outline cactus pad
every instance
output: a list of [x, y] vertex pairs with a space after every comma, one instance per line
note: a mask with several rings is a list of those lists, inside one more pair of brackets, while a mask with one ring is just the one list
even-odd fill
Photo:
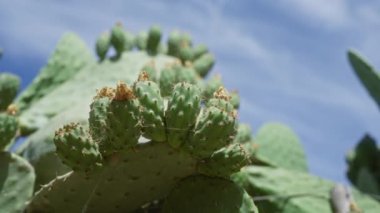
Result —
[[[258, 208], [262, 212], [277, 212], [290, 213], [294, 212], [311, 213], [319, 213], [321, 212], [328, 213], [333, 211], [330, 205], [330, 191], [335, 184], [331, 181], [323, 180], [322, 178], [316, 177], [303, 172], [291, 171], [279, 168], [275, 168], [256, 166], [244, 167], [241, 172], [235, 175], [235, 181], [240, 185], [244, 187], [254, 200], [260, 198], [262, 196], [272, 196], [272, 197], [255, 202]], [[380, 204], [368, 196], [353, 190], [354, 200], [360, 209], [364, 212], [368, 213], [377, 212], [380, 208]]]
[[258, 147], [257, 151], [253, 157], [257, 160], [263, 163], [271, 166], [285, 168], [290, 170], [299, 171], [307, 171], [307, 164], [304, 152], [298, 138], [293, 131], [289, 128], [281, 124], [277, 123], [268, 123], [259, 129], [254, 144]]
[[33, 167], [25, 160], [18, 156], [12, 153], [0, 152], [0, 172], [1, 170], [0, 179], [0, 204], [2, 212], [23, 212], [28, 202], [32, 197], [35, 178]]
[[246, 195], [246, 192], [232, 182], [224, 179], [212, 178], [205, 176], [192, 176], [181, 181], [172, 191], [165, 201], [163, 208], [163, 213], [168, 213], [185, 212], [183, 213], [202, 212], [235, 213], [251, 213], [258, 212], [256, 207], [250, 197]]

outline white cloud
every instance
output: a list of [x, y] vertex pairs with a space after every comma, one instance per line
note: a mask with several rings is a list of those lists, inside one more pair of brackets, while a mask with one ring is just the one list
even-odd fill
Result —
[[288, 0], [281, 0], [280, 3], [283, 8], [290, 13], [296, 16], [302, 15], [303, 19], [298, 20], [306, 20], [318, 23], [328, 27], [334, 27], [346, 25], [350, 20], [348, 8], [348, 0]]

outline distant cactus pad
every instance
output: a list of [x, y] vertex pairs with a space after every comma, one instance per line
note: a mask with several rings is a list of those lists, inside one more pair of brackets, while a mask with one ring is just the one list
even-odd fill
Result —
[[250, 144], [258, 148], [253, 155], [253, 159], [254, 158], [262, 163], [275, 167], [278, 167], [296, 171], [302, 171], [307, 172], [307, 163], [304, 151], [298, 138], [296, 134], [289, 128], [279, 123], [268, 123], [259, 129], [259, 130], [254, 140], [254, 142]]
[[[255, 203], [260, 211], [261, 212], [276, 212], [291, 213], [295, 212], [310, 213], [318, 213], [322, 212], [327, 213], [332, 213], [332, 207], [330, 204], [330, 192], [334, 185], [333, 181], [328, 181], [318, 177], [302, 172], [292, 171], [279, 168], [274, 168], [258, 166], [250, 166], [245, 168], [234, 176], [235, 181], [240, 185], [245, 188], [248, 193], [252, 196], [254, 200], [260, 200]], [[360, 210], [367, 213], [376, 213], [380, 208], [380, 204], [369, 196], [352, 189], [354, 200]], [[266, 195], [266, 199], [262, 197]]]

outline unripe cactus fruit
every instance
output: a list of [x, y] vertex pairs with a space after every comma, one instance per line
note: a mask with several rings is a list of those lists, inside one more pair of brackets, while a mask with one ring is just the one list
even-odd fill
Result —
[[158, 72], [155, 66], [155, 65], [154, 61], [152, 61], [148, 63], [142, 68], [142, 71], [147, 73], [149, 80], [156, 82], [157, 82], [157, 74]]
[[125, 42], [124, 49], [125, 51], [129, 51], [133, 49], [135, 45], [135, 36], [130, 32], [126, 31], [124, 32], [125, 38]]
[[148, 33], [147, 44], [146, 48], [148, 52], [152, 54], [156, 54], [158, 51], [159, 45], [161, 38], [162, 35], [161, 30], [158, 26], [152, 26], [149, 31]]
[[96, 44], [96, 52], [100, 60], [100, 61], [104, 60], [108, 51], [110, 47], [110, 40], [111, 38], [109, 33], [107, 32], [105, 32], [100, 35], [101, 36], [97, 39]]
[[243, 144], [246, 143], [250, 143], [248, 142], [252, 141], [252, 132], [250, 126], [246, 124], [239, 124], [237, 129], [237, 133], [234, 139], [234, 142], [237, 143]]
[[196, 60], [197, 59], [204, 54], [206, 54], [208, 51], [207, 47], [204, 45], [200, 44], [200, 45], [195, 46], [192, 51], [193, 51], [193, 60]]
[[73, 124], [66, 125], [62, 128], [57, 131], [54, 138], [54, 142], [57, 148], [56, 152], [60, 157], [66, 165], [70, 166], [74, 171], [84, 171], [86, 172], [91, 170], [98, 166], [101, 161], [101, 157], [100, 153], [98, 149], [98, 145], [91, 140], [89, 136], [85, 131], [84, 128], [77, 124], [71, 123]]
[[222, 177], [227, 178], [232, 174], [240, 171], [241, 168], [249, 164], [249, 157], [241, 144], [232, 144], [227, 147], [225, 147], [213, 153], [211, 157], [202, 161], [198, 165], [198, 171], [203, 174], [210, 176]]
[[220, 75], [213, 75], [208, 81], [205, 86], [203, 93], [204, 98], [206, 98], [207, 99], [212, 97], [215, 91], [217, 91], [222, 85], [223, 87], [223, 83]]
[[233, 91], [229, 94], [231, 95], [231, 99], [230, 101], [231, 103], [235, 109], [239, 109], [240, 105], [240, 95], [239, 97], [238, 91]]
[[206, 53], [201, 56], [193, 62], [193, 66], [194, 68], [201, 77], [205, 77], [209, 72], [212, 68], [215, 62], [215, 59], [213, 55], [209, 53]]
[[219, 87], [217, 91], [214, 92], [214, 98], [212, 98], [207, 102], [207, 106], [211, 107], [212, 106], [216, 107], [229, 113], [234, 113], [235, 110], [232, 104], [230, 103], [231, 97], [225, 88], [221, 87]]
[[135, 38], [135, 43], [138, 49], [141, 50], [145, 50], [147, 46], [148, 34], [147, 32], [140, 32]]
[[0, 76], [0, 111], [6, 110], [8, 106], [12, 103], [13, 100], [16, 96], [19, 89], [20, 83], [20, 82], [19, 78], [15, 75], [8, 73], [1, 73]]
[[[114, 151], [121, 151], [126, 150], [131, 147], [137, 144], [140, 136], [141, 130], [141, 124], [139, 121], [139, 114], [140, 106], [138, 100], [135, 96], [131, 88], [129, 88], [124, 82], [119, 82], [116, 89], [115, 94], [108, 106], [107, 111], [107, 126], [106, 131], [108, 136], [107, 141], [103, 141], [100, 145], [100, 149], [102, 153], [108, 153]], [[103, 147], [102, 145], [103, 143], [107, 144]], [[113, 147], [110, 151], [109, 146]]]
[[11, 140], [15, 137], [18, 127], [18, 125], [17, 118], [13, 115], [6, 113], [0, 113], [0, 152], [6, 148], [9, 143], [10, 145]]
[[193, 154], [201, 158], [203, 158], [211, 155], [213, 152], [230, 143], [235, 132], [235, 121], [236, 119], [235, 114], [225, 112], [225, 111], [213, 106], [207, 107], [199, 117], [194, 130], [194, 134], [191, 136], [187, 149]]
[[111, 33], [111, 43], [115, 49], [118, 58], [122, 53], [124, 51], [126, 40], [124, 30], [121, 23], [118, 23], [112, 28]]
[[142, 72], [139, 77], [138, 81], [134, 85], [134, 92], [138, 98], [140, 102], [141, 106], [141, 113], [142, 127], [144, 137], [151, 139], [155, 141], [162, 141], [166, 140], [165, 126], [164, 121], [164, 102], [161, 96], [159, 88], [157, 84], [153, 82], [148, 80], [148, 76], [146, 72]]
[[200, 90], [195, 86], [188, 83], [183, 82], [175, 85], [171, 96], [168, 103], [168, 107], [165, 115], [166, 117], [166, 121], [168, 137], [168, 143], [172, 146], [176, 148], [180, 146], [182, 142], [186, 139], [189, 134], [189, 130], [195, 123], [201, 107]]

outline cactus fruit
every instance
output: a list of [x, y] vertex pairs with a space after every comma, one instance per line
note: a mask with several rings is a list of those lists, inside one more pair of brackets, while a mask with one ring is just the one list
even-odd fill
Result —
[[6, 110], [8, 106], [12, 103], [13, 100], [16, 96], [19, 89], [20, 83], [20, 81], [18, 77], [12, 74], [8, 73], [0, 73], [0, 111]]
[[75, 171], [89, 171], [95, 167], [101, 162], [101, 156], [99, 152], [97, 143], [94, 143], [88, 136], [84, 129], [78, 124], [72, 124], [66, 125], [62, 128], [57, 131], [54, 138], [54, 142], [57, 148], [57, 153], [64, 163], [69, 166]]
[[237, 91], [233, 91], [229, 94], [231, 95], [231, 101], [230, 101], [232, 105], [233, 105], [235, 109], [239, 109], [240, 105], [240, 97]]
[[117, 23], [112, 29], [111, 32], [111, 36], [110, 41], [116, 52], [116, 58], [119, 58], [123, 52], [125, 48], [126, 41], [125, 34], [123, 27], [121, 23]]
[[234, 142], [237, 143], [243, 144], [250, 143], [252, 140], [252, 134], [250, 126], [246, 124], [239, 124], [237, 129], [237, 133], [234, 139]]
[[162, 141], [166, 140], [165, 126], [164, 121], [164, 101], [161, 96], [159, 86], [155, 82], [149, 81], [147, 74], [148, 73], [142, 72], [139, 77], [138, 81], [134, 85], [133, 89], [140, 102], [141, 106], [142, 129], [144, 137], [151, 139], [155, 141]]
[[18, 122], [16, 116], [12, 113], [0, 112], [0, 151], [6, 149], [16, 135], [18, 128]]
[[229, 175], [238, 172], [243, 167], [249, 164], [249, 158], [247, 154], [242, 145], [238, 144], [232, 144], [213, 153], [210, 158], [205, 160], [206, 161], [198, 163], [198, 171], [203, 174], [210, 176], [221, 177], [229, 177]]
[[167, 136], [168, 143], [172, 146], [176, 148], [182, 145], [181, 143], [186, 139], [189, 134], [190, 129], [194, 126], [201, 107], [201, 91], [196, 86], [183, 82], [175, 85], [171, 96], [168, 102], [168, 106], [165, 115], [167, 130], [168, 138]]
[[[236, 111], [229, 111], [224, 108], [224, 105], [218, 106], [211, 105], [206, 107], [198, 118], [197, 122], [196, 122], [193, 135], [191, 135], [187, 148], [190, 152], [196, 155], [201, 158], [208, 156], [217, 150], [229, 144], [233, 139], [233, 137], [236, 132], [235, 126], [236, 118]], [[218, 93], [215, 93], [214, 98], [217, 99], [228, 99], [229, 97], [222, 96], [218, 96]]]
[[23, 212], [28, 203], [32, 196], [35, 177], [34, 173], [33, 168], [27, 161], [16, 155], [12, 153], [0, 152], [0, 169], [1, 173], [0, 184], [0, 206], [2, 212]]
[[208, 53], [206, 53], [201, 56], [194, 61], [193, 62], [193, 66], [194, 68], [200, 76], [204, 77], [207, 76], [207, 75], [213, 66], [215, 62], [214, 56], [212, 54]]
[[245, 194], [246, 192], [229, 180], [211, 178], [204, 176], [192, 176], [181, 181], [172, 191], [166, 200], [163, 206], [163, 213], [190, 212], [211, 212], [230, 213], [234, 212], [249, 213], [256, 213], [258, 212], [256, 207], [249, 196]]
[[258, 147], [253, 157], [255, 160], [270, 166], [277, 167], [285, 168], [290, 170], [307, 172], [307, 164], [304, 152], [298, 138], [291, 129], [281, 124], [277, 123], [268, 123], [259, 129], [253, 144]]
[[[334, 183], [308, 174], [304, 172], [291, 171], [280, 168], [274, 168], [258, 166], [249, 166], [242, 169], [240, 173], [235, 174], [233, 180], [245, 188], [248, 193], [252, 196], [260, 212], [280, 212], [287, 213], [294, 212], [311, 213], [324, 212], [328, 213], [333, 211], [330, 205], [330, 190], [334, 187]], [[380, 204], [369, 196], [362, 194], [356, 190], [353, 190], [353, 194], [354, 200], [362, 212], [375, 213], [380, 209]]]
[[222, 86], [223, 86], [222, 80], [220, 75], [215, 75], [211, 77], [206, 84], [203, 92], [203, 96], [206, 98], [208, 98], [212, 97], [215, 91]]
[[111, 37], [109, 33], [107, 32], [105, 32], [100, 35], [101, 36], [97, 39], [96, 44], [96, 52], [100, 60], [101, 61], [105, 59], [108, 51], [111, 45], [110, 41]]
[[157, 54], [161, 38], [162, 35], [161, 30], [158, 26], [152, 26], [149, 31], [148, 34], [148, 36], [146, 44], [146, 48], [149, 53], [153, 54]]

